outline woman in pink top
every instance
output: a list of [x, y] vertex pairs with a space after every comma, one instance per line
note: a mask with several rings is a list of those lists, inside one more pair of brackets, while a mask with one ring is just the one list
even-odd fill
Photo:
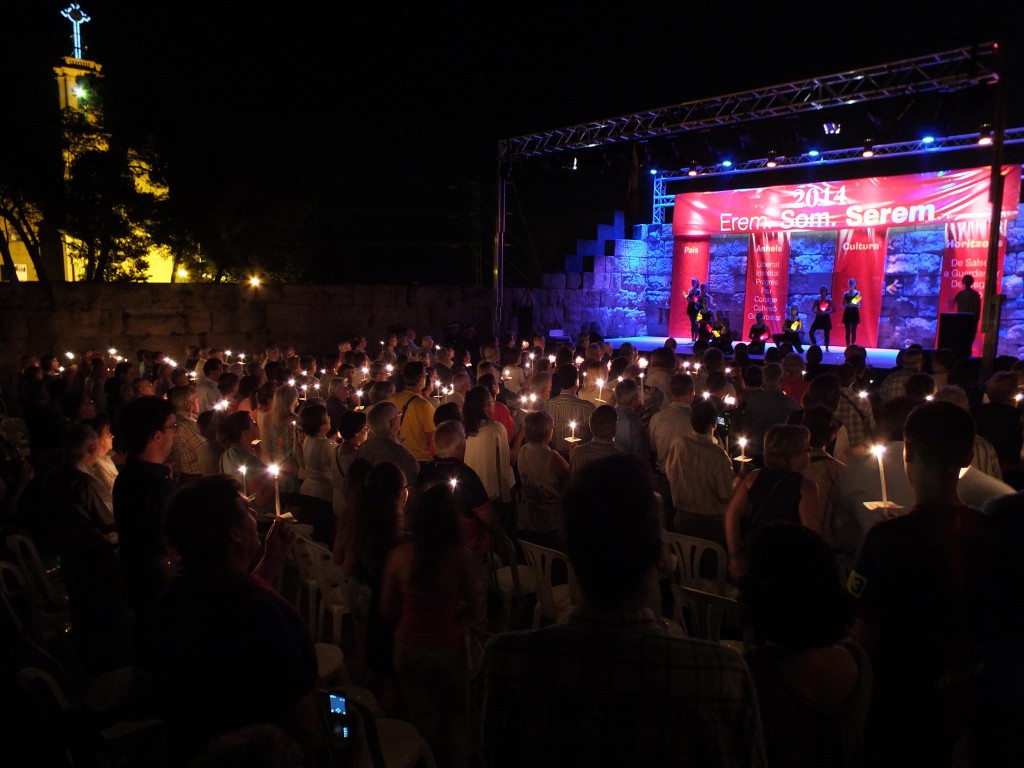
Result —
[[462, 545], [451, 488], [445, 482], [428, 487], [422, 494], [413, 517], [413, 540], [394, 549], [389, 555], [383, 578], [381, 614], [397, 619], [394, 652], [395, 670], [407, 702], [410, 718], [430, 744], [439, 765], [469, 766], [471, 750], [468, 711], [468, 682], [463, 652], [464, 644], [461, 617], [471, 607], [479, 604], [475, 563], [469, 550]]

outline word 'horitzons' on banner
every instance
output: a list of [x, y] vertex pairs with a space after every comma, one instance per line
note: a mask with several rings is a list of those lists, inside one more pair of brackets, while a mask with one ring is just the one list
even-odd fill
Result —
[[[781, 333], [783, 322], [787, 313], [788, 284], [790, 251], [790, 236], [788, 232], [764, 232], [750, 235], [748, 254], [742, 337], [746, 340], [750, 326], [754, 323], [757, 313], [762, 313], [770, 334]], [[770, 341], [770, 337], [761, 340]]]

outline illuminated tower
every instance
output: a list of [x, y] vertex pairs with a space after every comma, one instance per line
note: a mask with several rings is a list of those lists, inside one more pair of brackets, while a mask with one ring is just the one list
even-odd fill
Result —
[[67, 174], [74, 159], [83, 152], [89, 150], [106, 150], [108, 146], [107, 136], [103, 129], [103, 117], [95, 83], [103, 77], [99, 63], [83, 58], [81, 26], [91, 20], [76, 2], [60, 13], [72, 24], [72, 55], [63, 57], [61, 64], [54, 68], [58, 84], [58, 98], [64, 124], [64, 156], [65, 174]]

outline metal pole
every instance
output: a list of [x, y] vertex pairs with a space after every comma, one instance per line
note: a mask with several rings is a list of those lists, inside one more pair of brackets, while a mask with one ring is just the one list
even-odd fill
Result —
[[501, 336], [503, 323], [502, 319], [504, 303], [504, 250], [507, 213], [506, 209], [508, 176], [510, 169], [506, 142], [502, 140], [499, 144], [499, 170], [497, 188], [497, 211], [494, 253], [493, 282], [495, 297], [495, 306], [493, 328], [494, 336]]
[[986, 379], [993, 371], [997, 348], [1002, 304], [1005, 298], [997, 284], [999, 251], [1002, 218], [1003, 184], [1002, 170], [1006, 113], [1006, 95], [1007, 91], [1006, 72], [1003, 66], [1004, 55], [1001, 47], [996, 48], [995, 70], [998, 74], [996, 119], [993, 127], [990, 184], [991, 211], [988, 253], [983, 303], [983, 318], [982, 327], [984, 335], [982, 366], [982, 380]]

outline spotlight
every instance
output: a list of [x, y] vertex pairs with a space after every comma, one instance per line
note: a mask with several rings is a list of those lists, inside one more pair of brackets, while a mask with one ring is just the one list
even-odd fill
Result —
[[980, 146], [990, 146], [993, 142], [993, 130], [991, 125], [986, 123], [981, 126], [977, 143]]
[[726, 159], [721, 162], [722, 167], [725, 168], [730, 168], [733, 166], [733, 162], [730, 160]]
[[841, 123], [835, 122], [824, 122], [823, 125], [823, 130], [826, 135], [839, 135], [841, 132]]
[[934, 143], [935, 139], [932, 135], [927, 135], [921, 138], [921, 144], [929, 145]]
[[866, 158], [874, 157], [873, 142], [870, 138], [865, 141], [862, 153], [862, 156]]
[[696, 177], [698, 174], [698, 169], [696, 165], [694, 165], [689, 168], [687, 172], [688, 176], [692, 177]]
[[651, 176], [652, 175], [657, 175], [658, 171], [656, 168], [651, 168], [649, 172]]
[[817, 150], [813, 149], [807, 152], [808, 157], [815, 158], [819, 157], [821, 153]]
[[256, 276], [252, 276], [249, 281], [250, 286], [255, 287], [259, 287], [261, 283], [260, 277]]
[[775, 168], [778, 164], [778, 157], [773, 149], [768, 155], [766, 167], [771, 168]]

